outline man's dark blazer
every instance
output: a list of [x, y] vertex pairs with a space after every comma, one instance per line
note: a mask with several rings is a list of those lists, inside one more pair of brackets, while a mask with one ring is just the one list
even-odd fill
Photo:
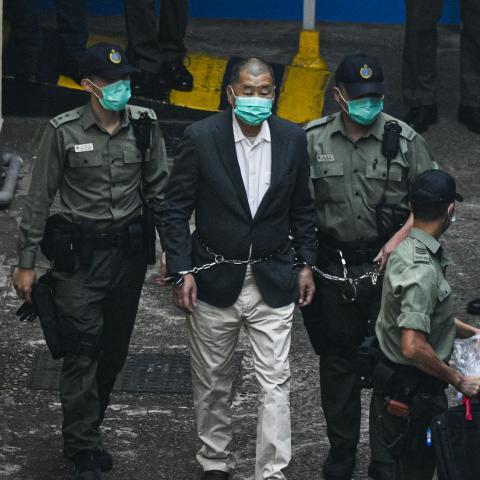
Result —
[[[265, 302], [272, 307], [283, 307], [295, 300], [298, 294], [297, 274], [292, 268], [295, 257], [312, 264], [316, 258], [313, 203], [310, 192], [308, 162], [305, 134], [299, 126], [274, 116], [268, 119], [271, 135], [272, 163], [271, 184], [260, 204], [256, 215], [252, 218], [237, 158], [232, 125], [232, 110], [228, 109], [191, 125], [186, 130], [177, 150], [162, 209], [162, 241], [166, 252], [167, 266], [170, 273], [181, 272], [213, 261], [213, 257], [206, 251], [205, 246], [228, 259], [247, 259], [252, 245], [251, 258], [261, 258], [274, 254], [270, 259], [252, 266], [254, 277]], [[239, 296], [245, 278], [246, 266], [222, 264], [196, 274], [199, 299], [217, 307], [230, 307]], [[190, 235], [189, 222], [192, 212], [195, 212], [196, 231]]]

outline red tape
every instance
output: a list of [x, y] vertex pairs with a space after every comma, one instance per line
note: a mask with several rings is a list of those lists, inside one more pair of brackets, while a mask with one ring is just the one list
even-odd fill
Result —
[[466, 409], [466, 419], [467, 421], [471, 421], [473, 420], [472, 416], [471, 407], [471, 398], [467, 396], [463, 396], [465, 397], [462, 400], [462, 405], [465, 405]]

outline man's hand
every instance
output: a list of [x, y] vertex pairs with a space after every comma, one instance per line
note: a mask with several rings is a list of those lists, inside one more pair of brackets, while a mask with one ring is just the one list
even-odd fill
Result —
[[301, 308], [310, 304], [313, 298], [315, 291], [315, 285], [311, 268], [305, 265], [300, 271], [298, 277], [299, 294], [299, 298], [298, 303]]
[[410, 213], [409, 217], [405, 223], [391, 238], [381, 249], [377, 255], [372, 261], [378, 265], [379, 272], [382, 272], [385, 268], [389, 257], [391, 253], [395, 250], [399, 243], [405, 239], [409, 234], [413, 226], [414, 221], [413, 214]]
[[27, 269], [17, 268], [14, 273], [13, 280], [13, 284], [17, 294], [20, 299], [25, 300], [29, 303], [32, 303], [31, 296], [32, 288], [35, 283], [37, 279], [37, 275], [34, 269]]
[[166, 284], [165, 279], [167, 275], [167, 272], [166, 257], [164, 252], [161, 257], [161, 261], [160, 268], [159, 276], [156, 279], [156, 283], [157, 283], [161, 286], [165, 286]]
[[181, 286], [173, 288], [173, 294], [174, 304], [188, 314], [193, 313], [193, 309], [197, 304], [197, 289], [196, 282], [192, 274], [185, 274], [184, 277], [184, 282]]
[[455, 386], [460, 392], [469, 397], [474, 397], [480, 393], [480, 377], [463, 377], [459, 384]]
[[402, 236], [395, 234], [381, 249], [372, 261], [378, 265], [378, 269], [381, 273], [385, 269], [388, 259], [390, 255], [396, 248], [400, 242], [404, 239]]

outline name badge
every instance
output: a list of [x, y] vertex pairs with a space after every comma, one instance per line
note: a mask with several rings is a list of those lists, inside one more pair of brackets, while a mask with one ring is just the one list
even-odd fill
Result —
[[317, 157], [317, 162], [331, 162], [335, 161], [335, 158], [333, 154], [318, 154]]
[[94, 150], [94, 146], [93, 143], [88, 143], [86, 144], [82, 144], [76, 145], [75, 144], [74, 149], [76, 153], [83, 152], [93, 151]]

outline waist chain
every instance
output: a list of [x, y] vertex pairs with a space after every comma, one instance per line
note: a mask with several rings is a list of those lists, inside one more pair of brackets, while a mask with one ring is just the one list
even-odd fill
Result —
[[[359, 276], [351, 276], [348, 271], [346, 261], [341, 250], [337, 250], [342, 265], [343, 273], [342, 277], [325, 272], [315, 265], [311, 265], [306, 262], [295, 262], [291, 268], [296, 268], [302, 266], [307, 266], [311, 268], [314, 274], [329, 281], [338, 283], [342, 285], [342, 295], [344, 299], [349, 302], [354, 302], [357, 298], [357, 285], [366, 279], [370, 279], [372, 285], [376, 285], [379, 277], [384, 274], [376, 268]], [[252, 265], [269, 260], [274, 257], [275, 253], [269, 255], [261, 258], [244, 260], [236, 259], [227, 259], [221, 254], [216, 253], [207, 246], [202, 243], [207, 253], [213, 256], [213, 261], [191, 269], [179, 273], [183, 276], [187, 274], [196, 274], [201, 271], [209, 269], [221, 264], [246, 265]], [[177, 277], [173, 276], [165, 277], [165, 282], [170, 283], [176, 283]]]

